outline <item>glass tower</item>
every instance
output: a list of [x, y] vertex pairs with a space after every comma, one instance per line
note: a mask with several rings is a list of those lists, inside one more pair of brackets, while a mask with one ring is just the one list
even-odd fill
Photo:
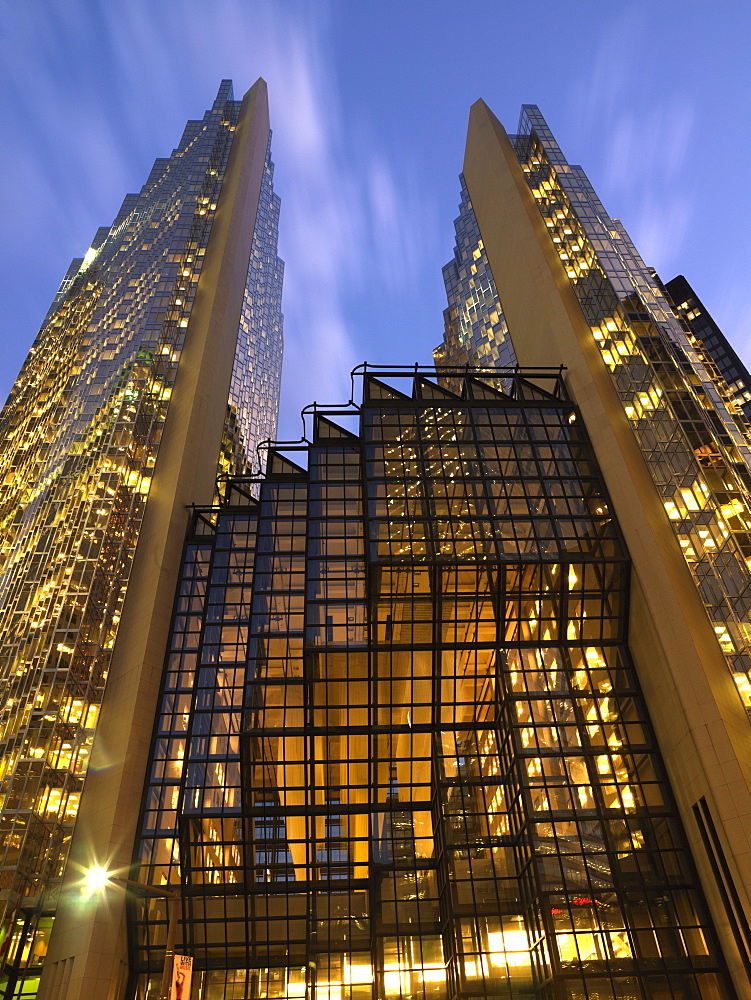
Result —
[[[183, 420], [193, 395], [190, 368], [197, 365], [194, 326], [202, 322], [196, 299], [211, 297], [222, 255], [221, 215], [231, 212], [238, 181], [227, 195], [223, 190], [233, 158], [238, 172], [250, 155], [235, 140], [242, 126], [243, 103], [233, 99], [231, 81], [223, 81], [211, 109], [199, 120], [188, 122], [179, 144], [169, 157], [157, 159], [140, 193], [128, 195], [111, 226], [99, 229], [86, 255], [72, 263], [0, 416], [0, 912], [2, 928], [0, 998], [33, 997], [46, 951], [103, 697], [143, 522], [148, 519], [153, 485], [156, 506], [164, 503], [170, 473], [160, 467], [160, 442], [172, 440], [174, 422]], [[282, 353], [281, 290], [283, 267], [276, 254], [279, 201], [272, 188], [273, 169], [267, 135], [253, 135], [259, 182], [238, 187], [258, 204], [248, 250], [233, 261], [242, 302], [227, 339], [232, 374], [217, 405], [224, 430], [214, 445], [213, 470], [247, 473], [254, 464], [259, 443], [275, 435]], [[265, 96], [255, 85], [256, 119]]]
[[[334, 1000], [473, 998], [724, 998], [732, 995], [628, 648], [630, 561], [579, 410], [569, 399], [559, 371], [505, 371], [503, 393], [486, 368], [443, 368], [458, 394], [442, 389], [426, 370], [365, 370], [361, 405], [307, 413], [310, 443], [271, 453], [265, 480], [231, 479], [219, 506], [197, 509], [185, 548], [132, 872], [144, 885], [181, 887], [180, 952], [194, 956], [193, 997]], [[157, 997], [167, 932], [165, 901], [151, 900], [131, 908], [133, 989], [140, 1000]], [[358, 418], [358, 434], [344, 428], [344, 414]]]
[[280, 198], [273, 191], [274, 164], [271, 160], [271, 136], [269, 138], [247, 278], [234, 360], [220, 467], [223, 474], [258, 473], [265, 464], [263, 443], [275, 439], [280, 395], [283, 346], [281, 305], [284, 265], [277, 253], [280, 206]]
[[523, 105], [517, 133], [510, 136], [481, 100], [471, 109], [455, 260], [444, 269], [449, 306], [444, 342], [435, 352], [436, 364], [488, 365], [494, 333], [486, 321], [475, 334], [478, 294], [484, 298], [484, 315], [504, 316], [496, 336], [499, 361], [519, 365], [560, 364], [564, 381], [586, 424], [632, 559], [629, 640], [676, 798], [737, 989], [745, 997], [751, 971], [751, 874], [746, 823], [751, 816], [751, 766], [748, 724], [751, 706], [751, 455], [743, 374], [697, 322], [704, 311], [692, 293], [684, 295], [673, 281], [672, 301], [655, 272], [646, 266], [622, 224], [608, 215], [582, 168], [567, 161], [537, 106]]
[[697, 345], [716, 366], [720, 374], [730, 388], [736, 403], [742, 411], [747, 420], [751, 423], [751, 375], [694, 290], [684, 276], [680, 275], [667, 282], [664, 286], [672, 302], [675, 312], [686, 323], [691, 335], [698, 341]]
[[465, 184], [462, 179], [460, 213], [455, 222], [456, 245], [453, 259], [443, 267], [443, 276], [448, 302], [444, 315], [444, 342], [435, 351], [436, 365], [456, 367], [469, 362], [472, 366], [513, 367], [516, 363], [516, 358], [476, 220]]
[[[700, 593], [745, 709], [751, 713], [751, 454], [751, 429], [737, 396], [738, 384], [729, 385], [704, 342], [683, 321], [686, 317], [673, 306], [657, 276], [644, 263], [621, 223], [608, 215], [580, 166], [569, 165], [536, 105], [523, 106], [517, 134], [510, 137], [512, 147], [598, 349], [604, 361]], [[501, 364], [515, 363], [514, 332], [503, 317], [502, 298], [492, 295], [494, 276], [489, 266], [466, 184], [462, 177], [461, 215], [457, 223], [456, 262], [443, 269], [449, 303], [445, 340], [435, 351], [436, 364], [466, 362], [485, 365], [497, 356]], [[478, 294], [484, 299], [483, 314], [500, 317], [493, 324], [476, 321]], [[475, 278], [472, 267], [482, 270]]]

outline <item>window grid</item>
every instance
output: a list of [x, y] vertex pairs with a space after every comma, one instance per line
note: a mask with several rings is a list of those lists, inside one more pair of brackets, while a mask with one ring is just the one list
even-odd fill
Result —
[[[202, 563], [207, 597], [195, 662], [216, 672], [222, 661], [213, 605], [234, 646], [238, 617], [212, 601], [215, 574], [233, 569], [250, 592], [239, 774], [222, 788], [208, 777], [209, 759], [190, 749], [177, 800], [185, 949], [195, 957], [197, 986], [207, 1000], [228, 996], [346, 999], [477, 997], [657, 997], [669, 979], [674, 998], [731, 996], [625, 643], [629, 564], [577, 412], [563, 396], [471, 394], [426, 398], [424, 385], [411, 399], [367, 378], [359, 439], [318, 416], [306, 472], [272, 452], [257, 507], [225, 505], [213, 513], [217, 530], [204, 541], [212, 561]], [[165, 932], [151, 906], [142, 915], [135, 957], [141, 998], [155, 995]], [[194, 690], [186, 746], [202, 739], [229, 710], [216, 680]], [[178, 605], [175, 618], [186, 637], [192, 608]], [[248, 558], [252, 524], [258, 525], [254, 568]], [[165, 712], [180, 712], [165, 686]], [[146, 864], [146, 831], [136, 854]]]

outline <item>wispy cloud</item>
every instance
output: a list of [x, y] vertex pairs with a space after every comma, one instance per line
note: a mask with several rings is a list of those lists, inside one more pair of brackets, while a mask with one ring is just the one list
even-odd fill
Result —
[[694, 204], [694, 192], [689, 181], [683, 175], [695, 126], [695, 113], [686, 100], [674, 95], [657, 102], [651, 102], [639, 112], [621, 110], [612, 129], [606, 152], [605, 167], [605, 187], [615, 200], [629, 201], [635, 208], [629, 221], [631, 235], [645, 260], [658, 267], [671, 266], [679, 259], [681, 247], [688, 236]]
[[282, 30], [272, 29], [268, 63], [274, 134], [274, 151], [283, 203], [281, 251], [286, 260], [284, 308], [286, 334], [284, 391], [286, 405], [294, 411], [312, 400], [311, 392], [324, 403], [345, 397], [349, 387], [348, 373], [357, 362], [355, 334], [347, 327], [345, 301], [346, 287], [359, 280], [366, 263], [363, 258], [363, 236], [366, 225], [365, 209], [344, 143], [337, 81], [326, 65], [326, 45], [316, 24], [300, 22], [291, 30], [287, 23]]
[[366, 303], [375, 286], [396, 294], [409, 283], [419, 256], [415, 235], [424, 230], [421, 202], [366, 126], [355, 130], [344, 118], [340, 88], [324, 22], [303, 17], [292, 27], [286, 18], [283, 25], [272, 24], [269, 36], [271, 47], [267, 53], [274, 133], [274, 150], [283, 201], [282, 253], [287, 263], [284, 297], [286, 346], [283, 404], [293, 413], [313, 398], [325, 402], [343, 400], [349, 392], [349, 371], [364, 358], [362, 307], [357, 305], [358, 296]]
[[691, 225], [695, 195], [686, 173], [696, 122], [696, 109], [679, 87], [656, 96], [647, 83], [653, 78], [642, 61], [650, 58], [650, 53], [641, 42], [650, 31], [650, 12], [643, 3], [632, 3], [608, 20], [594, 49], [590, 71], [580, 80], [576, 90], [579, 124], [583, 133], [600, 137], [602, 149], [601, 173], [595, 185], [610, 211], [617, 215], [620, 205], [628, 206], [629, 217], [623, 220], [646, 262], [666, 270], [676, 267]]
[[[745, 205], [735, 186], [722, 180], [736, 175], [731, 164], [742, 162], [748, 138], [736, 123], [748, 117], [749, 96], [740, 72], [749, 6], [739, 5], [733, 15], [718, 17], [708, 8], [687, 11], [679, 21], [647, 0], [629, 0], [616, 8], [604, 10], [594, 43], [583, 49], [571, 90], [574, 141], [566, 137], [566, 150], [581, 149], [585, 167], [609, 212], [621, 218], [648, 265], [654, 266], [665, 280], [681, 272], [688, 278], [724, 332], [748, 364], [751, 359], [751, 316], [748, 305], [749, 244]], [[667, 36], [675, 44], [666, 46]]]
[[[198, 117], [212, 99], [220, 78], [232, 76], [240, 93], [262, 74], [269, 83], [276, 185], [283, 199], [280, 250], [285, 260], [285, 368], [283, 384], [283, 434], [298, 428], [297, 411], [314, 398], [326, 402], [342, 399], [349, 391], [349, 370], [363, 358], [354, 304], [359, 292], [377, 283], [393, 294], [407, 286], [420, 255], [421, 235], [426, 229], [419, 193], [401, 178], [402, 165], [389, 158], [366, 119], [359, 131], [347, 127], [332, 48], [331, 12], [326, 2], [254, 3], [238, 0], [155, 5], [142, 0], [123, 0], [117, 5], [101, 0], [70, 0], [64, 5], [49, 4], [50, 17], [40, 17], [35, 4], [8, 7], [1, 55], [6, 56], [0, 79], [11, 115], [11, 148], [6, 145], [6, 176], [11, 173], [11, 161], [28, 165], [8, 208], [15, 212], [28, 268], [51, 222], [70, 254], [54, 263], [60, 278], [71, 256], [82, 253], [97, 226], [110, 222], [127, 190], [140, 187], [155, 156], [169, 154], [187, 117]], [[20, 356], [7, 373], [6, 384], [12, 381]], [[24, 65], [30, 51], [38, 53], [32, 65]]]

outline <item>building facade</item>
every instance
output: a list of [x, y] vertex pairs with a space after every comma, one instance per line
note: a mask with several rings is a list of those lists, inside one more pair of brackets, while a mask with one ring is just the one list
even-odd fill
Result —
[[[685, 826], [738, 991], [747, 996], [751, 958], [749, 925], [751, 877], [751, 762], [749, 750], [751, 603], [749, 428], [734, 385], [729, 385], [712, 356], [639, 255], [622, 224], [607, 214], [581, 167], [569, 164], [536, 106], [523, 106], [517, 134], [509, 136], [482, 101], [472, 107], [463, 172], [462, 214], [493, 279], [506, 326], [502, 346], [522, 365], [563, 364], [567, 388], [585, 421], [632, 560], [629, 642]], [[475, 302], [449, 281], [446, 287], [461, 329]], [[453, 356], [455, 338], [450, 328], [436, 355], [438, 363]], [[466, 362], [485, 364], [487, 349], [466, 352]]]
[[676, 313], [685, 323], [700, 347], [716, 366], [721, 376], [731, 389], [736, 404], [743, 412], [747, 420], [751, 422], [751, 375], [732, 346], [684, 276], [680, 275], [667, 282], [665, 288]]
[[[569, 400], [560, 371], [505, 372], [505, 394], [485, 367], [451, 369], [456, 395], [416, 370], [365, 371], [361, 405], [342, 411], [314, 409], [307, 416], [310, 443], [272, 454], [260, 491], [247, 479], [231, 480], [220, 507], [197, 509], [185, 551], [135, 852], [134, 874], [144, 885], [181, 887], [180, 950], [194, 958], [193, 997], [334, 1000], [479, 997], [620, 998], [723, 998], [733, 994], [628, 648], [630, 561], [579, 410]], [[158, 997], [167, 931], [166, 903], [152, 899], [131, 909], [132, 993], [141, 1000]]]
[[[161, 597], [151, 588], [151, 604], [135, 609], [128, 581], [146, 597], [145, 574], [171, 598], [186, 521], [183, 504], [202, 498], [210, 503], [217, 471], [249, 472], [261, 441], [275, 436], [282, 351], [281, 285], [284, 268], [276, 255], [279, 201], [273, 192], [265, 85], [261, 80], [241, 102], [233, 99], [231, 81], [223, 81], [213, 105], [200, 120], [188, 122], [179, 145], [168, 158], [157, 160], [141, 192], [127, 196], [113, 224], [98, 231], [86, 256], [72, 263], [0, 416], [0, 903], [2, 926], [0, 998], [36, 996], [92, 753], [106, 685], [128, 656], [135, 701], [148, 712], [149, 693], [136, 675], [149, 673], [149, 656], [132, 637], [156, 631]], [[138, 769], [138, 753], [126, 732], [105, 753]], [[92, 764], [116, 788], [119, 779], [112, 761]], [[202, 464], [191, 467], [190, 450]]]
[[474, 366], [515, 367], [516, 359], [498, 295], [466, 187], [462, 180], [462, 196], [459, 215], [455, 221], [456, 246], [453, 259], [443, 267], [443, 276], [448, 305], [444, 313], [444, 340], [434, 353], [436, 365], [457, 367], [468, 363]]
[[[39, 437], [7, 454], [10, 483], [17, 468], [39, 468], [28, 504], [9, 495], [6, 510], [25, 510], [40, 532], [26, 558], [12, 555], [27, 535], [10, 520], [6, 573], [16, 564], [27, 574], [16, 622], [29, 631], [38, 617], [55, 658], [12, 660], [6, 706], [16, 753], [10, 766], [5, 999], [157, 1000], [173, 929], [177, 953], [193, 957], [192, 1000], [731, 1000], [751, 996], [751, 433], [734, 387], [644, 263], [618, 220], [609, 218], [581, 168], [568, 164], [537, 108], [528, 105], [510, 137], [482, 101], [471, 110], [454, 260], [446, 268], [445, 337], [435, 369], [363, 369], [361, 402], [304, 411], [307, 438], [252, 457], [274, 420], [281, 357], [280, 265], [277, 258], [266, 94], [261, 80], [237, 105], [225, 87], [202, 123], [188, 125], [185, 156], [194, 142], [201, 186], [177, 231], [189, 240], [172, 278], [172, 297], [159, 303], [166, 341], [139, 339], [131, 369], [88, 368], [100, 288], [127, 258], [129, 225], [144, 253], [160, 236], [149, 212], [151, 181], [180, 184], [180, 159], [157, 162], [142, 204], [130, 201], [110, 232], [70, 271], [34, 352], [53, 359], [38, 375], [38, 395], [19, 396], [10, 411], [18, 424], [49, 402], [53, 427], [86, 427], [56, 474], [41, 475], [61, 446]], [[124, 516], [102, 533], [69, 498], [84, 496], [106, 521], [118, 497], [132, 498]], [[97, 891], [82, 892], [82, 876], [93, 867], [113, 874]], [[126, 268], [128, 287], [168, 294]], [[135, 297], [112, 318], [114, 331], [125, 330]], [[101, 363], [124, 359], [109, 332]], [[26, 610], [48, 599], [55, 629], [44, 616]], [[99, 424], [99, 400], [121, 391]]]

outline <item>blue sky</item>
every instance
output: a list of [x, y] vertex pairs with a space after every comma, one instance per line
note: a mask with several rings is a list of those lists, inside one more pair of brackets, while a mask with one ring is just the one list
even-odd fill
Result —
[[0, 302], [0, 396], [5, 397], [69, 262], [85, 252], [98, 225], [110, 224], [126, 192], [140, 188], [155, 157], [170, 154], [187, 119], [199, 117], [212, 101], [221, 77], [233, 77], [238, 96], [262, 74], [269, 83], [277, 190], [282, 198], [280, 251], [285, 260], [285, 366], [280, 437], [298, 437], [300, 408], [314, 399], [328, 404], [348, 398], [350, 369], [362, 360], [396, 363], [426, 362], [442, 335], [442, 264], [450, 257], [469, 104], [481, 96], [512, 132], [522, 103], [538, 103], [571, 163], [582, 163], [611, 214], [622, 219], [645, 258], [666, 279], [683, 272], [747, 362], [751, 360], [751, 199], [748, 192], [751, 107], [751, 5], [746, 2], [553, 2], [414, 0], [275, 0], [0, 0]]

